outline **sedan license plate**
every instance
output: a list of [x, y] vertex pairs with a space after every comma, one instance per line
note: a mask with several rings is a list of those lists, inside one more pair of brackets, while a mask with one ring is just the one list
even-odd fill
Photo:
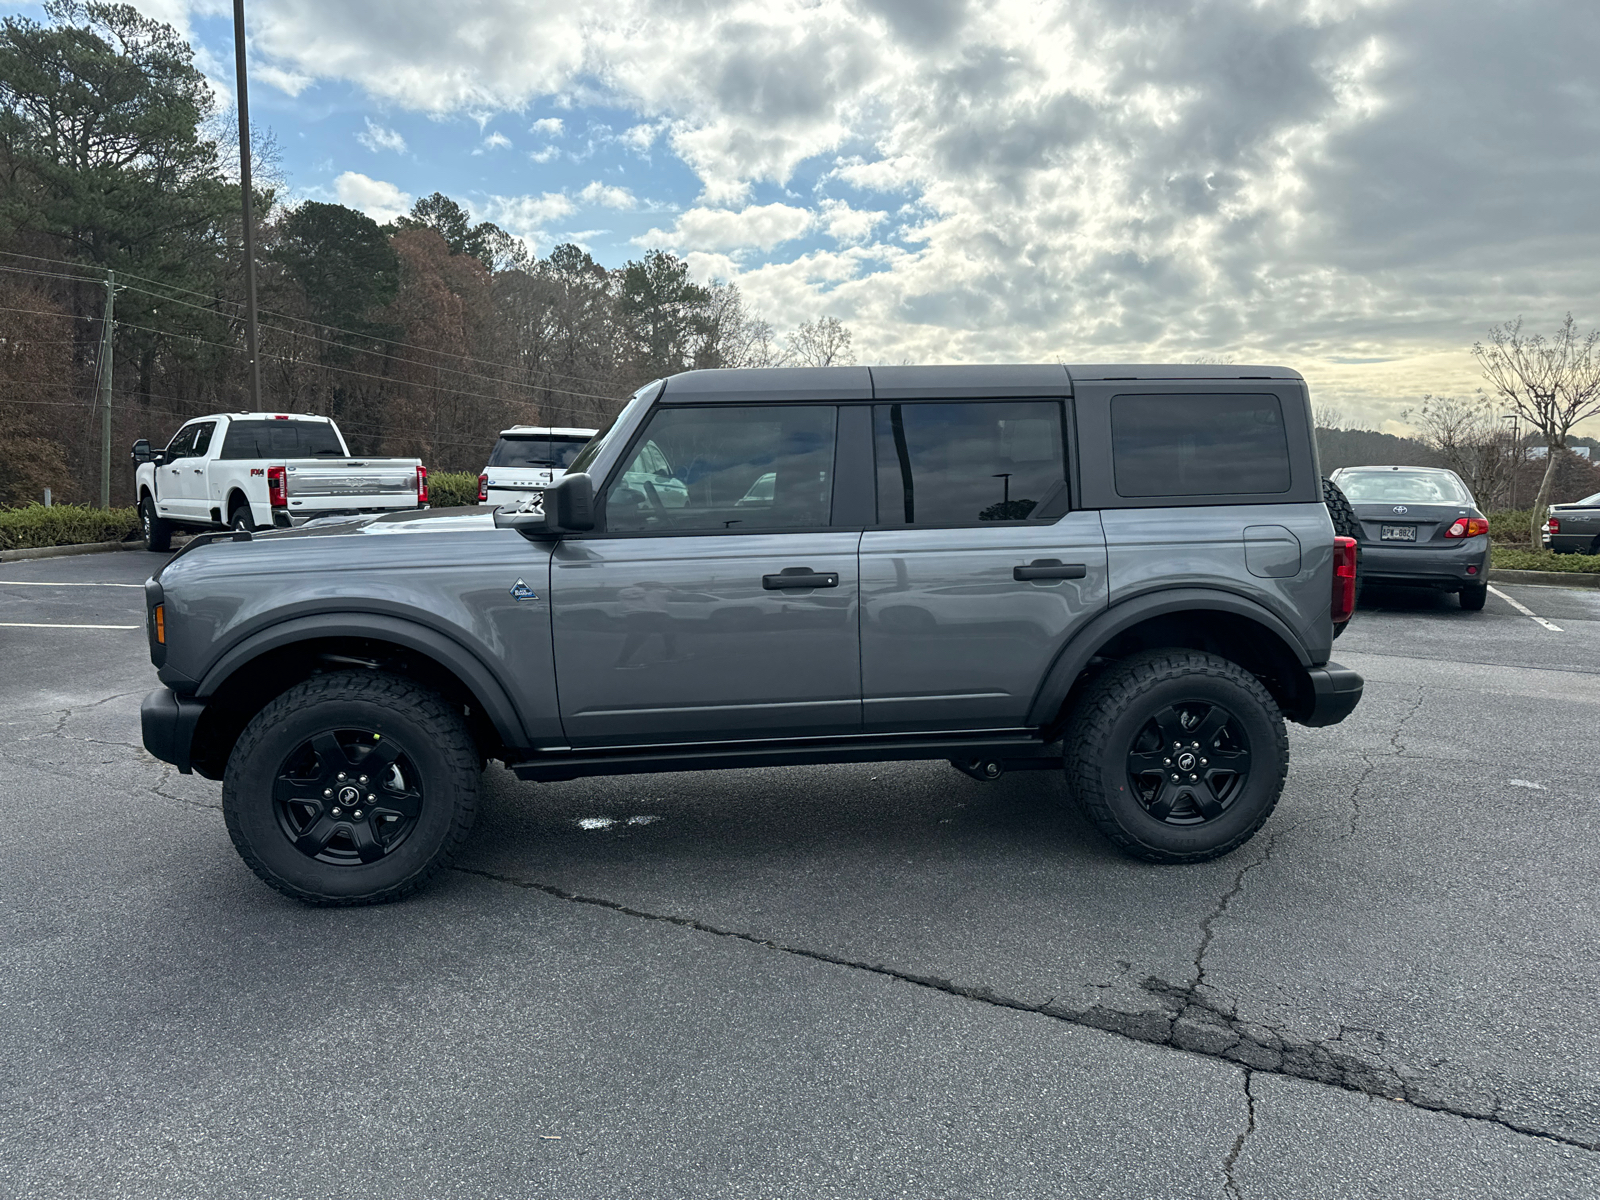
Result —
[[1415, 526], [1405, 525], [1382, 525], [1381, 530], [1381, 540], [1408, 541], [1417, 541], [1417, 531]]

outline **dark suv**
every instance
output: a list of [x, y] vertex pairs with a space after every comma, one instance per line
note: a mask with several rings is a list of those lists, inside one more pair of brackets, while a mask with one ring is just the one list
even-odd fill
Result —
[[1356, 543], [1336, 536], [1324, 501], [1303, 380], [1282, 367], [991, 366], [696, 371], [646, 385], [538, 501], [498, 510], [430, 510], [191, 545], [147, 584], [152, 653], [164, 686], [143, 703], [144, 744], [159, 758], [224, 782], [224, 814], [239, 853], [272, 886], [310, 903], [363, 903], [403, 896], [449, 860], [473, 821], [480, 769], [493, 757], [527, 780], [762, 765], [942, 758], [981, 780], [1013, 770], [1064, 769], [1072, 793], [1102, 831], [1128, 854], [1165, 863], [1211, 859], [1246, 842], [1273, 811], [1288, 769], [1285, 718], [1314, 726], [1341, 721], [1360, 699], [1361, 677], [1328, 661], [1335, 630], [1353, 608]]

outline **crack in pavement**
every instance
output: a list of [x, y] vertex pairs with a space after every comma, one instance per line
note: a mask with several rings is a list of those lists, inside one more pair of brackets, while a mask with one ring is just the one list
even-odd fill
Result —
[[1230, 888], [1223, 894], [1210, 914], [1200, 922], [1202, 936], [1193, 959], [1196, 974], [1188, 989], [1187, 999], [1192, 1003], [1196, 1003], [1200, 987], [1206, 986], [1212, 991], [1206, 983], [1204, 960], [1214, 936], [1214, 924], [1226, 912], [1232, 901], [1242, 889], [1246, 875], [1257, 867], [1265, 864], [1270, 859], [1282, 830], [1269, 833], [1262, 853], [1239, 869]]
[[[1488, 1111], [1466, 1110], [1427, 1093], [1421, 1081], [1406, 1079], [1390, 1066], [1370, 1064], [1336, 1043], [1357, 1027], [1341, 1027], [1338, 1037], [1322, 1040], [1298, 1038], [1278, 1028], [1244, 1021], [1195, 995], [1195, 985], [1177, 986], [1150, 976], [1138, 985], [1158, 1003], [1158, 1011], [1129, 1012], [1097, 1004], [1087, 1009], [1070, 1009], [1051, 1002], [1039, 1004], [1004, 995], [987, 988], [965, 986], [950, 980], [864, 961], [720, 927], [690, 917], [641, 910], [622, 903], [492, 871], [456, 865], [454, 871], [572, 903], [605, 909], [626, 916], [664, 923], [822, 963], [875, 974], [978, 1003], [1049, 1017], [1067, 1023], [1210, 1058], [1244, 1070], [1300, 1078], [1346, 1091], [1401, 1102], [1420, 1109], [1485, 1123], [1582, 1150], [1600, 1153], [1600, 1144], [1516, 1123], [1502, 1115], [1498, 1102]], [[1241, 870], [1236, 889], [1245, 871], [1265, 860], [1265, 856]]]
[[1243, 1087], [1247, 1107], [1245, 1128], [1239, 1133], [1224, 1161], [1223, 1168], [1225, 1191], [1235, 1200], [1243, 1200], [1243, 1194], [1234, 1173], [1235, 1167], [1247, 1140], [1256, 1128], [1256, 1100], [1251, 1089], [1253, 1071], [1247, 1067], [1243, 1073]]
[[1390, 744], [1396, 756], [1404, 755], [1407, 748], [1399, 744], [1399, 739], [1407, 723], [1419, 710], [1426, 697], [1426, 688], [1419, 688], [1417, 695], [1411, 706], [1401, 717], [1390, 740]]

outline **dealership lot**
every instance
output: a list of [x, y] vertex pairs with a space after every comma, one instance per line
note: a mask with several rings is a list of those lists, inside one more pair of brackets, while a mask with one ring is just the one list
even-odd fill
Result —
[[1056, 777], [1021, 774], [983, 785], [937, 763], [820, 767], [529, 784], [491, 767], [482, 818], [459, 868], [407, 904], [355, 911], [303, 909], [261, 886], [232, 851], [217, 808], [220, 785], [173, 772], [139, 747], [138, 701], [155, 683], [145, 652], [139, 584], [162, 557], [131, 552], [0, 564], [0, 900], [0, 1195], [1265, 1196], [1319, 1194], [1583, 1196], [1600, 1189], [1600, 969], [1594, 856], [1600, 813], [1590, 762], [1600, 696], [1600, 592], [1505, 586], [1475, 615], [1427, 593], [1373, 593], [1334, 656], [1368, 677], [1366, 700], [1341, 727], [1291, 731], [1294, 759], [1284, 800], [1260, 837], [1229, 858], [1196, 868], [1157, 868], [1117, 857], [1067, 805]]

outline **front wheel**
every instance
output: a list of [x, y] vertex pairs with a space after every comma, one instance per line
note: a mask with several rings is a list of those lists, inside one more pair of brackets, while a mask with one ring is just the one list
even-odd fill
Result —
[[1070, 714], [1065, 742], [1067, 782], [1088, 817], [1113, 844], [1132, 857], [1167, 863], [1199, 862], [1225, 855], [1249, 840], [1268, 818], [1280, 797], [1288, 767], [1288, 743], [1281, 712], [1257, 678], [1230, 660], [1197, 651], [1176, 649], [1145, 652], [1113, 664], [1089, 686]]
[[173, 528], [171, 523], [157, 515], [152, 498], [147, 495], [141, 501], [139, 508], [141, 530], [147, 549], [156, 552], [166, 552], [170, 550]]
[[1469, 611], [1481, 611], [1485, 606], [1488, 593], [1488, 587], [1485, 583], [1464, 585], [1458, 593], [1461, 609]]
[[230, 836], [244, 861], [269, 885], [298, 900], [317, 905], [358, 905], [396, 900], [416, 890], [450, 862], [472, 826], [477, 804], [479, 755], [458, 710], [436, 693], [400, 677], [374, 672], [343, 672], [313, 677], [278, 696], [249, 722], [230, 756], [224, 778], [223, 809]]

